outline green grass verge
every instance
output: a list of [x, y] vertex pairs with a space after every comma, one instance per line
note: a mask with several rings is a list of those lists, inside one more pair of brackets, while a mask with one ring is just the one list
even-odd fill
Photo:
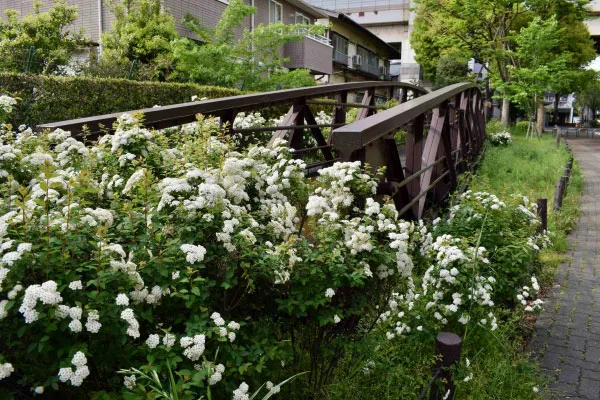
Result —
[[[501, 198], [516, 193], [524, 195], [535, 201], [539, 198], [548, 198], [548, 227], [553, 240], [552, 246], [540, 253], [541, 273], [538, 278], [542, 286], [552, 285], [556, 268], [565, 258], [564, 254], [567, 249], [567, 235], [576, 222], [580, 209], [583, 180], [581, 170], [575, 161], [573, 167], [566, 197], [564, 198], [562, 211], [558, 212], [553, 211], [556, 182], [562, 174], [570, 156], [563, 143], [557, 148], [555, 140], [551, 135], [545, 135], [541, 139], [526, 139], [521, 132], [515, 131], [513, 135], [513, 143], [505, 147], [489, 147], [476, 175], [469, 184], [472, 191], [486, 191], [495, 194]], [[550, 395], [543, 390], [547, 379], [540, 372], [538, 364], [530, 359], [530, 355], [526, 350], [527, 341], [532, 332], [533, 320], [527, 321], [508, 319], [497, 336], [495, 345], [482, 347], [473, 363], [474, 377], [468, 391], [456, 397], [467, 399], [519, 399], [540, 398], [547, 399]], [[534, 387], [539, 389], [539, 393], [534, 393]]]
[[470, 184], [470, 189], [474, 191], [487, 191], [495, 194], [500, 197], [505, 197], [513, 193], [525, 195], [534, 201], [539, 198], [548, 198], [548, 228], [552, 235], [553, 243], [552, 247], [541, 254], [541, 261], [549, 268], [545, 268], [545, 278], [553, 276], [554, 269], [564, 258], [564, 253], [567, 249], [567, 235], [573, 227], [579, 214], [581, 193], [583, 184], [582, 172], [576, 162], [574, 163], [566, 196], [563, 201], [562, 212], [553, 212], [556, 182], [562, 174], [570, 155], [563, 143], [557, 148], [555, 140], [551, 135], [544, 135], [541, 140], [537, 139], [525, 139], [523, 133], [516, 131], [513, 135], [513, 144], [506, 147], [488, 147], [484, 158], [476, 175]]
[[[488, 147], [476, 175], [472, 177], [469, 188], [474, 191], [487, 191], [502, 198], [518, 192], [534, 201], [539, 198], [548, 198], [549, 228], [553, 235], [553, 247], [543, 251], [540, 257], [542, 275], [537, 277], [542, 285], [551, 284], [556, 266], [563, 260], [567, 245], [566, 235], [572, 229], [579, 211], [582, 186], [582, 173], [575, 162], [562, 212], [553, 213], [555, 184], [562, 174], [569, 156], [564, 144], [557, 148], [553, 138], [549, 135], [540, 139], [526, 140], [523, 134], [514, 131], [512, 144], [505, 147]], [[470, 359], [473, 376], [468, 382], [464, 382], [465, 371], [458, 371], [456, 399], [482, 400], [495, 399], [510, 399], [521, 400], [550, 398], [544, 390], [548, 379], [541, 373], [539, 364], [532, 360], [526, 349], [527, 342], [532, 330], [533, 319], [525, 320], [509, 311], [505, 311], [499, 329], [490, 333], [477, 325], [464, 340], [463, 357]], [[326, 400], [369, 399], [416, 399], [429, 380], [433, 365], [434, 337], [409, 338], [405, 341], [387, 341], [384, 337], [372, 336], [357, 346], [339, 365], [331, 384], [326, 388], [322, 398]], [[373, 368], [362, 368], [367, 361], [372, 361]]]

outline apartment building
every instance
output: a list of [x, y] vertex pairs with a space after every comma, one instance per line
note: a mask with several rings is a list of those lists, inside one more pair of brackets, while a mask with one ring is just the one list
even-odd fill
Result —
[[390, 80], [390, 60], [397, 59], [400, 55], [398, 51], [388, 44], [344, 14], [339, 12], [323, 10], [327, 17], [318, 22], [330, 26], [329, 37], [333, 46], [333, 72], [328, 82], [335, 83], [366, 80]]
[[415, 53], [410, 44], [410, 36], [412, 31], [414, 18], [414, 2], [410, 0], [305, 0], [311, 4], [322, 9], [334, 10], [343, 14], [371, 32], [380, 39], [396, 49], [399, 55], [396, 59], [391, 59], [391, 75], [400, 81], [411, 82], [422, 80], [422, 71], [420, 66], [415, 60]]

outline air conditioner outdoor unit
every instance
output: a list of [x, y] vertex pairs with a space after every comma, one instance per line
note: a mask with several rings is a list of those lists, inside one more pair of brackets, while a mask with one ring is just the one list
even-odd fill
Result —
[[361, 65], [362, 61], [361, 56], [359, 55], [353, 55], [352, 58], [352, 65], [355, 66]]

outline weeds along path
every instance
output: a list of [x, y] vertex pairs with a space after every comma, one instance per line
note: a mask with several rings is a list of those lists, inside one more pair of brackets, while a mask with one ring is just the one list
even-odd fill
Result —
[[548, 293], [544, 310], [536, 322], [535, 333], [531, 346], [532, 351], [536, 352], [541, 362], [542, 367], [553, 379], [550, 387], [556, 390], [560, 398], [600, 399], [600, 227], [600, 139], [577, 139], [568, 141], [584, 175], [584, 184], [580, 218], [578, 224], [568, 237], [569, 245], [567, 260], [558, 267], [555, 284]]

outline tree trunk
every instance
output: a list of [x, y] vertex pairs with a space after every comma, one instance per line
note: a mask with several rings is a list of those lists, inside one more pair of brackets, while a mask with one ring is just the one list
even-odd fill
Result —
[[544, 106], [542, 101], [540, 101], [537, 106], [537, 125], [536, 127], [538, 135], [541, 136], [543, 132], [544, 128]]
[[501, 121], [504, 126], [509, 126], [510, 122], [510, 118], [509, 114], [510, 110], [510, 103], [509, 99], [505, 97], [505, 98], [502, 99], [502, 106]]

